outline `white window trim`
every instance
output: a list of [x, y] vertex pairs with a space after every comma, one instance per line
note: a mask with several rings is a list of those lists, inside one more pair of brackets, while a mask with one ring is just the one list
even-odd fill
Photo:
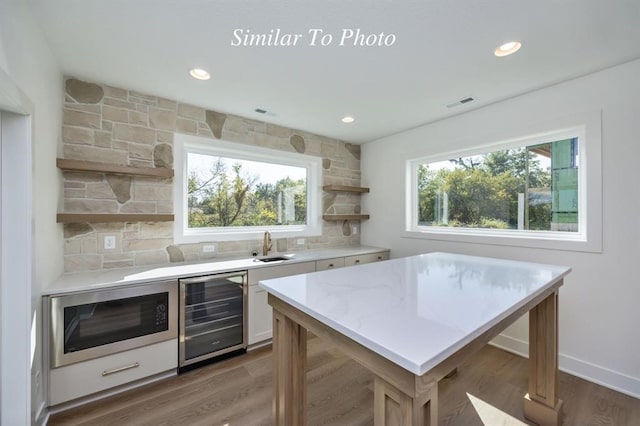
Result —
[[[306, 236], [316, 236], [322, 234], [322, 224], [320, 211], [321, 201], [321, 158], [312, 156], [229, 142], [182, 134], [175, 134], [174, 141], [174, 212], [175, 216], [174, 227], [174, 243], [194, 243], [214, 241], [237, 241], [255, 239], [261, 239], [265, 231], [269, 231], [273, 238], [290, 238]], [[189, 229], [187, 223], [188, 217], [186, 213], [188, 200], [187, 193], [187, 152], [193, 152], [218, 156], [225, 156], [248, 160], [290, 165], [307, 168], [307, 225], [285, 225], [242, 227], [230, 227], [215, 229], [211, 228]]]
[[[472, 148], [413, 159], [406, 162], [406, 203], [405, 210], [406, 224], [403, 238], [425, 239], [456, 242], [499, 245], [602, 253], [602, 166], [601, 115], [600, 111], [581, 115], [579, 119], [564, 120], [566, 125], [551, 131], [546, 131], [525, 136], [477, 146]], [[579, 137], [579, 232], [503, 230], [468, 228], [451, 228], [418, 226], [417, 213], [418, 215], [417, 167], [422, 164], [475, 155], [479, 155], [493, 151], [563, 140], [573, 137]]]

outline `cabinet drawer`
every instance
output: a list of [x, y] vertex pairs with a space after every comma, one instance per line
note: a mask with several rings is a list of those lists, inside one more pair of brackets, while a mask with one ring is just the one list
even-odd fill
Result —
[[352, 266], [362, 264], [370, 263], [379, 261], [388, 260], [389, 258], [389, 252], [380, 252], [361, 255], [351, 256], [345, 257], [345, 266]]
[[338, 258], [328, 259], [324, 260], [316, 261], [316, 271], [322, 271], [324, 270], [340, 268], [345, 266], [345, 260], [343, 256]]
[[49, 383], [50, 395], [50, 405], [55, 405], [140, 379], [177, 368], [178, 364], [177, 353], [178, 344], [177, 339], [170, 340], [94, 359], [57, 368], [51, 370]]

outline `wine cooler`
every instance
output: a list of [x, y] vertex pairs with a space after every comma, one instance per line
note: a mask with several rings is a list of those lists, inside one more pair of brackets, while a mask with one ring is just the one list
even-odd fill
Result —
[[242, 271], [183, 279], [180, 280], [180, 303], [179, 368], [247, 347], [247, 271]]

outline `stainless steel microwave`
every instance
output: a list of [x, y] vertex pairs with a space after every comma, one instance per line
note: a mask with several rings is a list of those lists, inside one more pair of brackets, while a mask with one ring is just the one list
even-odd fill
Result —
[[162, 282], [54, 296], [49, 299], [50, 324], [51, 328], [50, 355], [51, 369], [171, 339], [177, 338], [178, 320], [178, 281]]

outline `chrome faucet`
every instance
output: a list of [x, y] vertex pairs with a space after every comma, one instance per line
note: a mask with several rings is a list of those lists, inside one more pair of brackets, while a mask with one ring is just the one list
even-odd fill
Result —
[[270, 231], [265, 231], [263, 239], [263, 256], [269, 255], [268, 254], [269, 250], [271, 250], [272, 246], [271, 236], [269, 232]]

